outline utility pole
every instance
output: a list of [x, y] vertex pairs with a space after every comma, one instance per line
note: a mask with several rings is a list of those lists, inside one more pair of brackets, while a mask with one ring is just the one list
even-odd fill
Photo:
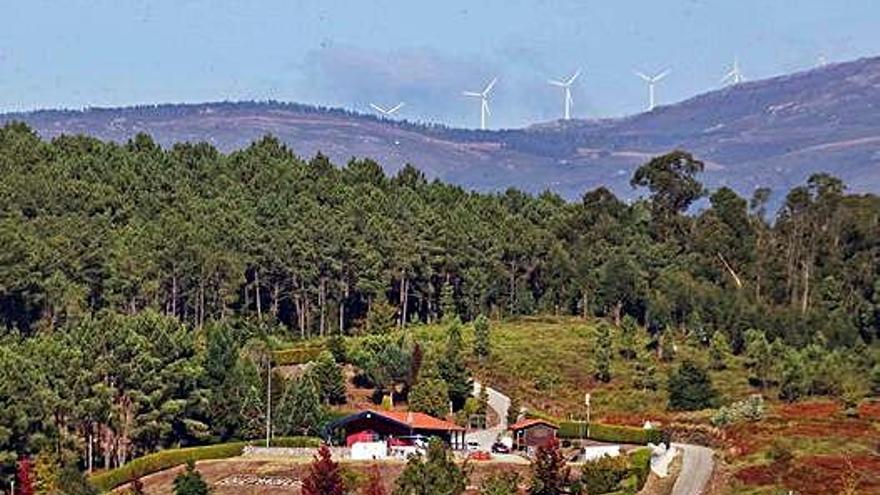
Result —
[[90, 430], [88, 440], [88, 473], [92, 473], [93, 469], [93, 435], [90, 427]]
[[266, 447], [270, 448], [271, 432], [271, 383], [272, 375], [271, 350], [267, 357], [267, 403], [266, 426]]
[[585, 402], [587, 414], [587, 437], [589, 438], [590, 423], [591, 417], [591, 394], [586, 392], [585, 397]]

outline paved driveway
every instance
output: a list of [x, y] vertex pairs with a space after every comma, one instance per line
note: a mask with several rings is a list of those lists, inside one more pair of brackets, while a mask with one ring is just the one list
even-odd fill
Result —
[[[479, 430], [468, 433], [466, 437], [466, 442], [476, 441], [480, 446], [481, 450], [490, 451], [498, 436], [507, 430], [507, 415], [511, 402], [509, 397], [494, 389], [487, 387], [488, 399], [488, 405], [497, 415], [499, 419], [499, 423], [494, 427], [483, 430]], [[479, 395], [480, 384], [475, 381], [474, 385], [473, 396]]]
[[713, 451], [708, 448], [700, 446], [687, 444], [672, 444], [683, 452], [683, 459], [681, 471], [673, 487], [672, 495], [698, 495], [702, 494], [712, 474], [714, 467]]

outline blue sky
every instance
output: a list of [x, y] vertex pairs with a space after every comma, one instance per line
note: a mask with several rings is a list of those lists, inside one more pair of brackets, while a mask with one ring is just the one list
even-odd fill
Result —
[[0, 14], [0, 111], [216, 100], [274, 99], [343, 107], [367, 112], [369, 102], [390, 104], [406, 100], [402, 118], [471, 127], [479, 124], [479, 103], [460, 96], [461, 90], [479, 90], [494, 74], [500, 77], [491, 101], [490, 127], [514, 127], [558, 117], [562, 110], [562, 92], [546, 83], [548, 77], [562, 77], [581, 66], [585, 72], [573, 90], [574, 116], [590, 118], [620, 116], [642, 110], [648, 91], [632, 70], [651, 72], [669, 67], [673, 71], [658, 89], [659, 102], [674, 102], [717, 87], [726, 67], [738, 56], [747, 79], [756, 79], [809, 68], [823, 55], [832, 62], [880, 54], [880, 3], [875, 0], [647, 0], [567, 1], [482, 0], [406, 1], [376, 0], [237, 0], [3, 0]]

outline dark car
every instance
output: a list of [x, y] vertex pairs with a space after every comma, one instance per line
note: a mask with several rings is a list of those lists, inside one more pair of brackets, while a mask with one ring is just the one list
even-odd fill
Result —
[[493, 444], [491, 449], [493, 453], [507, 454], [510, 453], [510, 448], [504, 444], [500, 442], [497, 442]]

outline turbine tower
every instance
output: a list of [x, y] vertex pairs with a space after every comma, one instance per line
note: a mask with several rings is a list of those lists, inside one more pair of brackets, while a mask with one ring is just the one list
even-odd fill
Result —
[[481, 122], [480, 129], [484, 131], [487, 127], [487, 117], [491, 114], [488, 103], [488, 96], [497, 81], [497, 77], [494, 77], [485, 88], [482, 92], [463, 91], [463, 96], [476, 97], [481, 99]]
[[738, 62], [736, 57], [730, 70], [721, 80], [722, 84], [729, 82], [733, 85], [741, 84], [745, 79]]
[[554, 80], [552, 79], [548, 80], [549, 84], [563, 88], [564, 92], [564, 119], [569, 121], [571, 112], [571, 106], [573, 101], [571, 95], [571, 87], [573, 83], [581, 73], [581, 69], [578, 69], [568, 80], [564, 81]]
[[662, 72], [654, 76], [650, 76], [638, 71], [635, 72], [636, 75], [648, 83], [649, 95], [649, 103], [647, 111], [652, 111], [655, 107], [655, 86], [671, 72], [668, 68]]
[[387, 109], [379, 105], [372, 103], [369, 104], [371, 108], [372, 108], [387, 118], [402, 108], [406, 104], [403, 102], [399, 102], [397, 105], [391, 108]]

